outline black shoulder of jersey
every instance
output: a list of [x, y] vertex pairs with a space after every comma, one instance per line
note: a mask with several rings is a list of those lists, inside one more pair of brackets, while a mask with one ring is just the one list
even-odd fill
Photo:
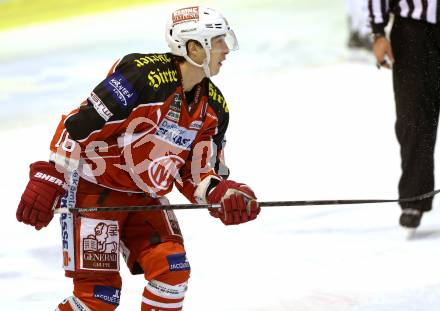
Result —
[[134, 53], [124, 56], [116, 68], [116, 72], [120, 70], [125, 71], [129, 70], [140, 75], [140, 84], [144, 87], [143, 92], [146, 97], [141, 101], [164, 101], [181, 83], [179, 73], [172, 56], [170, 53], [157, 54], [146, 54]]
[[72, 138], [78, 140], [85, 138], [94, 131], [101, 129], [107, 122], [126, 119], [137, 106], [150, 103], [165, 101], [170, 95], [174, 93], [177, 87], [181, 84], [181, 80], [173, 58], [171, 54], [140, 54], [136, 53], [124, 56], [117, 64], [115, 70], [93, 89], [91, 95], [87, 100], [87, 104], [80, 107], [79, 112], [66, 119], [65, 125]]

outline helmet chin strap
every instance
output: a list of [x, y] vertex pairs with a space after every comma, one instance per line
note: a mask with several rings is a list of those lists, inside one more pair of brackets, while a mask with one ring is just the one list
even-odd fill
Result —
[[190, 63], [195, 66], [203, 69], [206, 77], [209, 78], [211, 77], [210, 68], [209, 70], [210, 55], [210, 51], [209, 49], [205, 47], [204, 49], [205, 51], [206, 57], [202, 64], [195, 63], [186, 53], [183, 57]]
[[203, 69], [207, 78], [210, 78], [211, 76], [210, 70], [209, 67], [209, 58], [210, 58], [208, 54], [208, 57], [204, 60], [203, 65]]

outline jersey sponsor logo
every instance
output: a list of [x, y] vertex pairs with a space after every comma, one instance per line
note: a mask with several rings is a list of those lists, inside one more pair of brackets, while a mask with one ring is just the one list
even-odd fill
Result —
[[146, 65], [160, 63], [165, 64], [169, 63], [173, 60], [166, 54], [156, 54], [154, 55], [146, 55], [137, 59], [133, 60], [135, 61], [137, 67], [140, 68]]
[[186, 253], [181, 253], [177, 254], [174, 254], [166, 256], [169, 267], [169, 271], [179, 271], [190, 270], [190, 265], [186, 257]]
[[178, 81], [178, 75], [177, 70], [168, 69], [166, 70], [157, 69], [155, 70], [151, 70], [148, 75], [149, 85], [155, 89], [158, 89], [161, 85], [173, 83]]
[[109, 286], [105, 286], [95, 285], [93, 293], [93, 297], [101, 300], [107, 303], [118, 306], [120, 302], [120, 289]]
[[172, 111], [174, 110], [169, 110], [166, 116], [166, 118], [167, 118], [172, 121], [178, 122], [180, 118], [180, 113], [178, 112]]
[[160, 140], [165, 141], [176, 147], [183, 149], [189, 150], [193, 142], [196, 137], [197, 133], [196, 131], [192, 131], [178, 125], [176, 123], [166, 119], [163, 119], [158, 128], [156, 132], [156, 135]]
[[48, 181], [62, 187], [64, 183], [63, 181], [57, 178], [47, 174], [45, 174], [41, 172], [37, 172], [34, 176], [35, 177], [44, 180]]
[[133, 88], [126, 78], [125, 78], [120, 74], [116, 72], [105, 80], [105, 85], [107, 89], [111, 92], [113, 97], [116, 101], [118, 105], [124, 108], [131, 106], [136, 100], [137, 96]]
[[197, 132], [181, 127], [174, 122], [164, 119], [160, 124], [157, 131], [155, 135], [160, 139], [167, 142], [176, 147], [184, 149], [189, 150], [191, 145], [196, 137]]
[[63, 269], [70, 271], [75, 271], [75, 265], [74, 244], [73, 239], [74, 233], [73, 218], [72, 214], [68, 213], [63, 213], [60, 218], [61, 232], [62, 243], [63, 263]]
[[206, 116], [207, 116], [212, 119], [214, 120], [218, 120], [218, 118], [214, 115], [213, 115], [208, 112], [207, 111]]
[[119, 238], [118, 223], [117, 221], [93, 219], [87, 218], [81, 218], [80, 237], [81, 242], [80, 243], [81, 258], [80, 268], [87, 270], [114, 271], [119, 271]]
[[175, 11], [172, 15], [173, 24], [176, 24], [184, 22], [193, 20], [194, 21], [198, 21], [199, 19], [199, 7], [190, 7], [186, 8], [183, 8]]
[[212, 83], [209, 83], [209, 97], [211, 98], [218, 103], [219, 103], [225, 112], [229, 112], [228, 107], [224, 97], [220, 94], [218, 93], [216, 88], [215, 87]]
[[197, 121], [193, 121], [190, 125], [189, 128], [192, 129], [200, 130], [202, 126], [203, 122], [199, 120], [195, 120]]
[[178, 94], [175, 94], [173, 101], [170, 106], [170, 109], [177, 111], [175, 112], [179, 112], [181, 111], [182, 99], [181, 94], [177, 93]]
[[108, 121], [113, 115], [113, 114], [102, 101], [93, 91], [88, 99], [92, 104], [94, 108], [101, 117], [106, 121]]
[[165, 117], [173, 121], [178, 122], [180, 118], [180, 114], [182, 102], [181, 94], [177, 93], [178, 94], [175, 94], [173, 101], [170, 106], [170, 109]]
[[180, 167], [184, 164], [184, 160], [176, 155], [170, 155], [168, 156], [160, 157], [151, 162], [148, 168], [148, 174], [151, 180], [155, 187], [161, 190], [165, 190], [168, 189], [174, 178], [178, 175], [178, 171]]

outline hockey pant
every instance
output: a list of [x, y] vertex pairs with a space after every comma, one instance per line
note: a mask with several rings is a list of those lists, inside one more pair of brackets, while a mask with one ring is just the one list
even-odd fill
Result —
[[[190, 273], [190, 267], [186, 257], [183, 241], [178, 222], [172, 211], [151, 211], [149, 212], [118, 212], [63, 214], [60, 219], [62, 231], [63, 259], [66, 276], [73, 278], [74, 287], [73, 294], [58, 305], [57, 310], [93, 310], [106, 311], [115, 310], [119, 305], [122, 283], [119, 271], [121, 254], [132, 274], [144, 274], [146, 285], [143, 289], [141, 311], [181, 311]], [[126, 193], [106, 189], [81, 179], [77, 191], [77, 207], [111, 206], [152, 205], [169, 204], [165, 198], [153, 199], [139, 193]]]

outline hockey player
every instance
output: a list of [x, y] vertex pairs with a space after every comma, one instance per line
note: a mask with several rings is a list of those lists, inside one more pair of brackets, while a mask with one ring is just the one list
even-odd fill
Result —
[[188, 7], [173, 12], [166, 28], [166, 39], [172, 53], [156, 54], [131, 54], [123, 57], [113, 65], [107, 77], [95, 87], [88, 98], [79, 107], [62, 118], [50, 145], [51, 153], [49, 162], [40, 161], [30, 165], [30, 178], [17, 210], [17, 220], [33, 226], [38, 230], [48, 225], [53, 217], [54, 209], [60, 206], [98, 207], [97, 212], [87, 213], [62, 214], [61, 219], [64, 267], [66, 276], [73, 278], [73, 294], [58, 305], [57, 310], [115, 310], [118, 306], [122, 283], [119, 273], [119, 251], [133, 274], [144, 274], [146, 282], [142, 297], [141, 310], [181, 311], [190, 271], [178, 222], [173, 211], [118, 212], [99, 212], [99, 207], [168, 204], [165, 196], [175, 185], [192, 203], [221, 203], [221, 208], [210, 210], [210, 214], [228, 225], [236, 225], [255, 219], [260, 211], [255, 195], [247, 185], [227, 180], [228, 172], [223, 160], [225, 133], [228, 125], [229, 111], [223, 95], [209, 78], [219, 73], [228, 52], [238, 48], [237, 41], [225, 18], [214, 10], [203, 7]]

